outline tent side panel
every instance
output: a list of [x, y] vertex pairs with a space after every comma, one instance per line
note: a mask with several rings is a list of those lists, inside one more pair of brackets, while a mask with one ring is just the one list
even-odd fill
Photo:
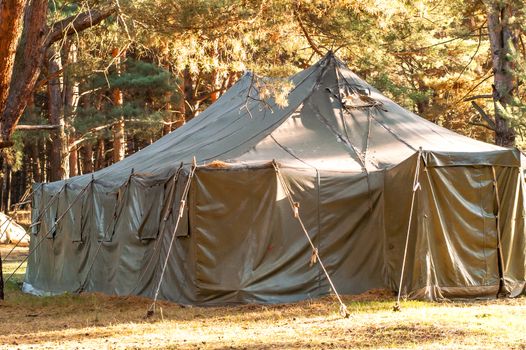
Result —
[[[384, 250], [385, 262], [384, 273], [385, 283], [394, 291], [398, 291], [402, 269], [403, 260], [409, 220], [412, 195], [413, 181], [417, 164], [417, 155], [413, 155], [404, 162], [395, 167], [385, 171], [384, 182], [384, 224], [385, 228], [384, 243]], [[423, 247], [416, 244], [418, 237], [417, 222], [419, 215], [414, 209], [410, 228], [406, 262], [408, 263], [405, 269], [402, 286], [404, 295], [408, 290], [406, 289], [412, 285], [412, 268], [415, 263], [416, 257], [426, 252], [421, 250]], [[417, 207], [419, 196], [415, 197], [415, 208]], [[422, 172], [419, 177], [422, 179]]]
[[[307, 240], [298, 222], [293, 216], [289, 201], [278, 180], [274, 169], [265, 169], [254, 169], [197, 171], [195, 183], [195, 202], [191, 204], [191, 228], [193, 256], [195, 267], [195, 279], [200, 303], [274, 302], [286, 302], [319, 296], [320, 272], [318, 266], [309, 266], [311, 251]], [[281, 169], [295, 201], [300, 203], [299, 212], [310, 235], [315, 241], [317, 232], [316, 177], [312, 170], [306, 171]]]
[[[496, 213], [494, 200], [495, 196], [491, 166], [422, 167], [419, 178], [420, 188], [416, 193], [407, 253], [406, 264], [402, 286], [402, 294], [415, 298], [437, 299], [450, 298], [496, 297], [499, 287], [499, 273], [498, 269]], [[416, 167], [416, 156], [387, 172], [385, 185], [386, 227], [386, 268], [388, 280], [393, 289], [398, 290], [409, 218], [413, 179]]]
[[384, 212], [383, 187], [384, 173], [380, 172], [349, 174], [339, 174], [331, 172], [322, 175], [320, 185], [320, 207], [319, 214], [320, 218], [319, 253], [333, 280], [338, 291], [344, 294], [357, 294], [372, 289], [387, 288], [384, 277]]
[[427, 245], [426, 255], [419, 255], [419, 261], [414, 270], [420, 278], [414, 281], [413, 296], [434, 299], [463, 297], [495, 297], [498, 291], [499, 281], [497, 246], [497, 232], [494, 199], [493, 177], [491, 167], [487, 166], [458, 166], [456, 167], [430, 167], [425, 169], [424, 177], [421, 181], [422, 191], [419, 204], [419, 231], [422, 245]]
[[143, 259], [141, 276], [138, 293], [146, 296], [153, 297], [160, 280], [162, 268], [166, 260], [173, 234], [175, 234], [172, 248], [168, 258], [166, 269], [160, 287], [159, 298], [173, 301], [183, 304], [196, 304], [196, 293], [193, 278], [193, 266], [190, 256], [193, 237], [190, 233], [189, 217], [189, 207], [193, 206], [194, 200], [192, 195], [194, 184], [190, 184], [190, 192], [186, 200], [186, 205], [176, 231], [174, 232], [178, 216], [184, 189], [188, 181], [188, 174], [181, 174], [175, 182], [171, 179], [165, 184], [165, 193], [158, 238], [145, 253]]
[[514, 297], [524, 292], [526, 283], [526, 238], [524, 217], [525, 217], [524, 179], [521, 168], [495, 167], [497, 182], [499, 193], [499, 223], [502, 241], [503, 278], [504, 276], [503, 292]]

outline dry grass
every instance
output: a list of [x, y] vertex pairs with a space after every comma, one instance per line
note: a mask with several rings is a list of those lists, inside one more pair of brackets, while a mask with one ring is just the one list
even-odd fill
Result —
[[[338, 308], [333, 299], [329, 298], [286, 305], [261, 306], [256, 305], [204, 308], [197, 307], [187, 308], [163, 301], [153, 318], [143, 318], [151, 301], [141, 297], [123, 298], [97, 294], [67, 295], [40, 298], [20, 293], [19, 284], [9, 282], [6, 301], [0, 303], [0, 347], [20, 349], [62, 348], [93, 349], [309, 349], [375, 348], [454, 349], [507, 348], [526, 349], [526, 298], [466, 303], [431, 303], [410, 301], [402, 304], [402, 312], [396, 313], [390, 310], [395, 300], [389, 292], [375, 291], [344, 299], [352, 316], [343, 320], [337, 313]], [[11, 272], [17, 261], [6, 263], [5, 272]], [[25, 252], [21, 249], [15, 259], [19, 261]], [[16, 280], [21, 282], [22, 274], [17, 273]]]

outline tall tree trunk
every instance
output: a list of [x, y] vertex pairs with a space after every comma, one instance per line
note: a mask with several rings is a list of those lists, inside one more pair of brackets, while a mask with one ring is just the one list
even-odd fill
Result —
[[185, 117], [185, 122], [191, 120], [195, 115], [195, 110], [193, 109], [194, 95], [193, 81], [189, 67], [187, 65], [183, 72], [183, 83], [184, 99], [185, 107], [184, 105]]
[[64, 105], [62, 97], [63, 87], [63, 80], [60, 73], [62, 67], [60, 55], [50, 48], [48, 56], [48, 72], [51, 77], [48, 83], [49, 122], [54, 125], [60, 125], [60, 127], [52, 132], [52, 140], [53, 146], [51, 152], [51, 180], [54, 181], [65, 179], [69, 177], [69, 167], [68, 144], [67, 137], [65, 131], [65, 126]]
[[40, 140], [36, 140], [36, 141], [32, 143], [29, 147], [30, 147], [31, 156], [32, 160], [31, 165], [32, 163], [32, 173], [33, 181], [37, 183], [43, 182], [42, 181], [41, 173], [40, 158], [40, 154], [39, 150]]
[[[66, 119], [69, 132], [69, 141], [68, 145], [69, 157], [69, 176], [72, 177], [78, 175], [78, 147], [70, 147], [76, 139], [76, 132], [74, 127], [74, 123], [76, 116], [79, 99], [79, 84], [71, 69], [66, 69], [63, 74], [64, 76], [64, 103], [65, 119]], [[77, 64], [77, 47], [74, 41], [70, 37], [65, 44], [62, 49], [63, 66]]]
[[507, 2], [493, 1], [488, 2], [488, 27], [492, 58], [492, 62], [494, 77], [494, 90], [495, 122], [495, 143], [500, 146], [511, 147], [515, 146], [515, 132], [508, 121], [504, 112], [512, 100], [513, 90], [516, 82], [513, 63], [508, 57], [512, 52], [517, 43], [517, 38], [511, 27], [510, 19], [513, 17], [513, 6]]
[[211, 80], [211, 88], [212, 92], [210, 95], [210, 102], [213, 103], [219, 98], [220, 94], [219, 78], [220, 78], [218, 73], [216, 69], [214, 69], [211, 73], [210, 82]]
[[[79, 174], [78, 163], [78, 148], [76, 147], [72, 147], [74, 148], [70, 148], [69, 153], [68, 161], [69, 165], [69, 177], [73, 177], [78, 175]], [[70, 137], [70, 143], [75, 141], [75, 137]]]
[[[125, 133], [124, 126], [125, 128], [124, 118], [122, 117], [112, 126], [113, 138], [113, 162], [115, 163], [125, 158], [125, 154], [126, 145], [125, 138]], [[123, 104], [123, 94], [121, 88], [114, 88], [112, 92], [112, 99], [113, 103], [116, 108], [122, 108]], [[115, 48], [112, 53], [114, 59], [116, 71], [117, 75], [120, 76], [122, 67], [121, 66], [121, 61], [124, 53]]]
[[12, 167], [11, 165], [6, 163], [5, 170], [5, 176], [3, 194], [4, 195], [3, 202], [4, 214], [9, 215], [10, 206], [11, 202], [11, 193], [12, 171]]
[[85, 174], [93, 172], [93, 145], [89, 142], [85, 142], [81, 149], [82, 167], [82, 173]]
[[172, 107], [171, 100], [172, 94], [169, 90], [168, 92], [166, 92], [164, 96], [165, 102], [165, 107], [164, 105], [165, 112], [164, 117], [163, 119], [165, 123], [163, 126], [163, 130], [162, 134], [165, 135], [171, 132], [173, 129], [172, 130], [174, 119], [174, 114], [172, 111]]
[[125, 131], [124, 127], [125, 127], [124, 119], [122, 118], [115, 122], [112, 129], [113, 137], [113, 162], [115, 163], [125, 158], [125, 154], [126, 143], [125, 136]]
[[[49, 29], [46, 25], [48, 6], [48, 0], [28, 0], [25, 9], [22, 37], [15, 53], [12, 49], [12, 45], [16, 45], [19, 34], [17, 29], [21, 27], [18, 18], [20, 11], [24, 11], [25, 0], [2, 0], [0, 4], [0, 43], [0, 56], [2, 60], [0, 64], [0, 81], [4, 84], [0, 87], [1, 95], [7, 94], [6, 98], [0, 96], [0, 148], [8, 147], [12, 145], [11, 137], [20, 118], [34, 90], [47, 49], [50, 45], [66, 37], [77, 33], [99, 23], [117, 11], [116, 5], [99, 9], [94, 9], [78, 14], [57, 22]], [[9, 86], [8, 91], [4, 86]]]
[[24, 19], [22, 38], [15, 57], [15, 67], [10, 82], [9, 94], [4, 106], [0, 105], [0, 110], [2, 110], [2, 115], [0, 129], [0, 147], [9, 147], [12, 143], [10, 140], [15, 127], [19, 120], [33, 92], [34, 87], [38, 78], [46, 50], [44, 46], [46, 31], [46, 21], [48, 6], [48, 0], [30, 0], [26, 8]]
[[173, 130], [185, 124], [186, 120], [186, 109], [185, 92], [184, 94], [185, 88], [184, 76], [182, 73], [179, 85], [179, 97], [177, 101], [176, 113], [175, 117], [176, 121], [176, 123], [171, 126], [172, 131]]
[[99, 170], [105, 166], [105, 146], [104, 139], [100, 136], [97, 140], [97, 148], [95, 164], [95, 170]]
[[4, 0], [0, 2], [0, 57], [3, 59], [0, 59], [0, 116], [3, 111], [8, 97], [11, 79], [15, 62], [15, 57], [17, 45], [20, 38], [24, 12], [26, 4], [26, 0]]

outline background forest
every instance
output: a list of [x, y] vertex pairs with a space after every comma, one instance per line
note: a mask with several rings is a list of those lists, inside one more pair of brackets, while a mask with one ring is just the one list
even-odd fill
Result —
[[[410, 1], [310, 0], [145, 0], [87, 1], [1, 0], [0, 5], [0, 57], [8, 57], [0, 63], [1, 163], [1, 209], [5, 210], [18, 200], [31, 182], [53, 181], [91, 172], [114, 163], [143, 148], [195, 117], [213, 102], [248, 69], [261, 76], [285, 77], [308, 67], [331, 49], [354, 71], [404, 107], [435, 123], [471, 137], [505, 146], [523, 147], [525, 126], [526, 32], [526, 5], [520, 0], [493, 1], [433, 0]], [[284, 103], [290, 85], [279, 79], [258, 88], [262, 97], [273, 95]]]

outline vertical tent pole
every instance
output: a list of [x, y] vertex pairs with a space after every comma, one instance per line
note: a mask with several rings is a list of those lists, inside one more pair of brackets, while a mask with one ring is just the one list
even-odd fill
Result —
[[412, 195], [410, 209], [409, 218], [407, 228], [406, 238], [403, 259], [399, 285], [396, 304], [393, 307], [393, 311], [400, 311], [400, 300], [405, 269], [409, 239], [412, 221], [414, 204], [415, 200], [416, 192], [420, 187], [419, 178], [420, 168], [422, 153], [422, 147], [420, 147], [418, 153], [417, 163], [415, 171], [412, 189]]

